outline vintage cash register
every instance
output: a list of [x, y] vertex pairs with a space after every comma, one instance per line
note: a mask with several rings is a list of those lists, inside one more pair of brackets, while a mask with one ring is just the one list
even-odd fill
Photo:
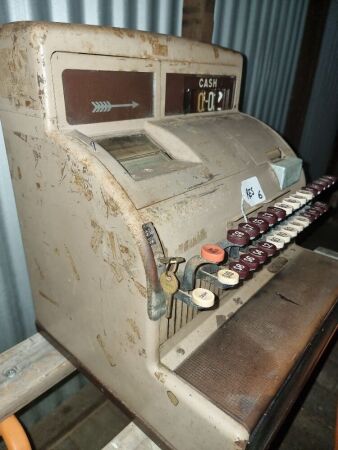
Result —
[[4, 132], [34, 299], [38, 327], [87, 374], [135, 415], [166, 447], [186, 450], [263, 448], [267, 447], [334, 333], [337, 321], [335, 305], [338, 291], [337, 262], [296, 245], [295, 238], [328, 210], [322, 195], [334, 188], [336, 178], [325, 175], [307, 186], [299, 159], [279, 135], [260, 121], [238, 110], [242, 70], [242, 56], [236, 52], [184, 39], [127, 30], [78, 25], [22, 22], [1, 27], [0, 114]]

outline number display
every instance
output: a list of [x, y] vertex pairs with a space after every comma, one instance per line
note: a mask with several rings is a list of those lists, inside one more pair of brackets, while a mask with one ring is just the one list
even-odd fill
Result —
[[232, 109], [234, 105], [234, 95], [236, 78], [233, 76], [207, 75], [173, 74], [167, 74], [166, 83], [166, 98], [165, 111], [166, 115], [176, 114], [202, 113], [219, 111]]

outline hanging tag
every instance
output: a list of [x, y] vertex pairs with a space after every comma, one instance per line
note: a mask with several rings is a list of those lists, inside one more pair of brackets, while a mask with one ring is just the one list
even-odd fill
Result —
[[260, 203], [265, 201], [266, 199], [264, 192], [257, 177], [251, 177], [241, 182], [241, 189], [242, 197], [250, 206], [254, 206]]

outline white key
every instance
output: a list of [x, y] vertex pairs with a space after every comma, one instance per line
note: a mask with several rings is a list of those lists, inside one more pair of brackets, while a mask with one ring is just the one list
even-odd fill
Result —
[[293, 208], [291, 206], [284, 203], [275, 203], [274, 206], [282, 209], [285, 210], [286, 214], [289, 215], [293, 212]]
[[215, 296], [210, 290], [202, 288], [197, 288], [192, 291], [192, 299], [194, 304], [200, 307], [205, 308], [209, 308], [213, 306], [215, 302]]
[[274, 232], [274, 236], [275, 236], [282, 240], [285, 244], [290, 242], [291, 238], [290, 235], [285, 232], [279, 230], [278, 232], [277, 230], [275, 234]]
[[309, 191], [304, 190], [300, 190], [296, 192], [297, 195], [302, 196], [308, 201], [312, 200], [314, 197], [313, 193]]
[[304, 227], [305, 229], [305, 224], [299, 221], [295, 220], [291, 219], [293, 220], [288, 221], [287, 224], [293, 227], [299, 232], [303, 231]]
[[292, 220], [295, 220], [304, 224], [304, 228], [310, 225], [311, 222], [310, 221], [307, 217], [299, 215], [294, 215], [296, 216], [293, 216]]
[[292, 197], [288, 197], [283, 199], [283, 203], [284, 203], [290, 206], [290, 208], [291, 206], [293, 211], [300, 208], [301, 207], [301, 203], [300, 202], [296, 200], [291, 198]]
[[278, 250], [282, 249], [284, 246], [284, 242], [280, 239], [274, 235], [271, 235], [266, 237], [266, 241], [270, 243], [275, 245]]
[[298, 233], [297, 229], [287, 224], [286, 225], [279, 227], [278, 230], [279, 231], [283, 232], [287, 234], [292, 238], [296, 237]]
[[217, 277], [219, 282], [225, 285], [232, 286], [236, 286], [239, 282], [239, 274], [236, 272], [232, 270], [228, 269], [220, 269], [217, 273]]
[[291, 196], [290, 194], [290, 199], [294, 199], [295, 200], [299, 203], [300, 203], [300, 206], [304, 206], [307, 202], [307, 199], [306, 198], [301, 196], [301, 195], [296, 194], [292, 194]]

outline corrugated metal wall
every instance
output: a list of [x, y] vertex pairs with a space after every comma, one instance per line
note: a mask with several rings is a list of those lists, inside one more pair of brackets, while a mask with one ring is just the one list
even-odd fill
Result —
[[181, 31], [183, 0], [0, 0], [0, 23], [24, 20], [44, 20], [58, 22], [83, 23], [97, 25], [105, 25], [119, 27], [123, 27], [169, 34], [180, 35]]
[[[221, 45], [241, 51], [247, 58], [247, 69], [242, 109], [262, 119], [278, 130], [283, 131], [306, 13], [308, 0], [216, 0], [214, 37], [213, 41]], [[6, 0], [0, 0], [0, 23], [22, 20], [42, 20], [107, 25], [133, 28], [170, 34], [181, 35], [183, 0]], [[0, 325], [0, 352], [34, 332], [33, 311], [12, 191], [5, 157], [0, 154]], [[77, 388], [82, 382], [77, 378], [52, 395], [48, 396], [24, 417], [27, 424], [54, 406]]]
[[242, 98], [242, 110], [264, 121], [282, 134], [284, 130], [291, 92], [295, 74], [309, 0], [216, 0], [213, 42], [220, 45], [240, 51], [246, 58], [246, 69], [245, 80], [243, 84], [244, 94]]
[[338, 127], [338, 0], [331, 0], [331, 3], [323, 36], [318, 64], [305, 120], [299, 152], [307, 167], [310, 177], [314, 179], [323, 174], [327, 169], [331, 156], [329, 151], [333, 148], [335, 139], [338, 139], [337, 133]]

